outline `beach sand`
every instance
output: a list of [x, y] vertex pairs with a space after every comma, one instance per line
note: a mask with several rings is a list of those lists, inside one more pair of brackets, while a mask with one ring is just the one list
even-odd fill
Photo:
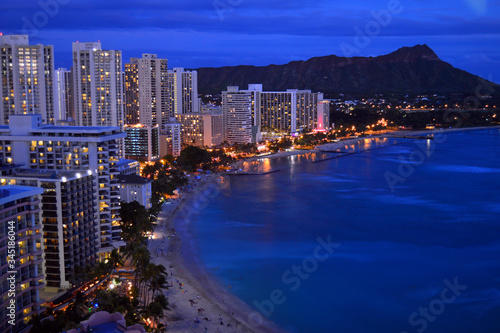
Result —
[[[240, 299], [233, 295], [210, 274], [205, 270], [197, 252], [197, 242], [188, 229], [192, 218], [201, 212], [209, 200], [218, 190], [221, 176], [216, 174], [202, 175], [200, 180], [190, 179], [190, 188], [183, 190], [179, 198], [173, 200], [171, 204], [165, 204], [158, 220], [158, 225], [155, 229], [155, 238], [149, 241], [149, 247], [155, 264], [163, 264], [169, 273], [168, 282], [173, 286], [163, 292], [169, 301], [171, 310], [165, 312], [166, 316], [164, 322], [167, 326], [168, 332], [255, 332], [259, 333], [278, 332], [285, 332], [284, 330], [265, 318]], [[414, 136], [459, 131], [499, 128], [495, 127], [446, 129], [414, 131], [397, 131], [375, 136], [348, 139], [321, 145], [312, 150], [296, 150], [255, 157], [237, 162], [233, 167], [239, 167], [245, 162], [268, 158], [280, 158], [293, 155], [342, 149], [365, 140], [405, 135]]]
[[210, 198], [217, 190], [220, 176], [213, 174], [211, 175], [201, 175], [202, 179], [198, 180], [190, 179], [190, 188], [185, 190], [178, 199], [174, 200], [172, 204], [166, 204], [158, 219], [158, 225], [155, 229], [154, 238], [148, 242], [148, 246], [155, 264], [163, 264], [169, 274], [168, 283], [173, 286], [163, 292], [168, 299], [171, 311], [165, 311], [166, 316], [164, 320], [168, 332], [222, 332], [226, 333], [235, 332], [285, 332], [280, 328], [265, 318], [218, 283], [204, 268], [198, 257], [196, 240], [189, 231], [189, 225], [192, 218], [201, 212]]

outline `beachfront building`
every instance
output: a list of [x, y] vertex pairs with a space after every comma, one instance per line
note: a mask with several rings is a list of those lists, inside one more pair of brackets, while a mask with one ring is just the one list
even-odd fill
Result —
[[29, 40], [28, 35], [0, 35], [0, 125], [7, 125], [9, 121], [9, 116], [13, 114], [41, 114], [43, 123], [53, 124], [55, 119], [54, 110], [54, 59], [52, 46], [36, 45], [29, 45]]
[[147, 209], [151, 208], [151, 194], [152, 196], [151, 188], [152, 180], [148, 178], [142, 177], [138, 175], [130, 174], [132, 175], [119, 175], [118, 177], [120, 186], [120, 190], [121, 200], [129, 203], [133, 201], [137, 201], [138, 202]]
[[253, 112], [258, 112], [259, 108], [254, 108], [255, 104], [254, 98], [255, 94], [251, 91], [239, 90], [239, 86], [229, 86], [226, 91], [222, 91], [222, 110], [223, 132], [223, 139], [231, 144], [237, 144], [252, 143], [252, 134], [253, 116]]
[[149, 162], [157, 160], [160, 158], [159, 139], [159, 125], [152, 126], [140, 124], [135, 124], [133, 125], [125, 125], [124, 129], [127, 135], [125, 139], [125, 158]]
[[[40, 309], [39, 290], [44, 286], [42, 272], [42, 236], [39, 215], [40, 196], [44, 189], [32, 187], [4, 185], [0, 189], [0, 240], [0, 260], [2, 267], [0, 274], [0, 313], [0, 332], [20, 332], [27, 329], [28, 323], [34, 314], [39, 314], [45, 310]], [[15, 263], [12, 269], [8, 261], [9, 247], [7, 239], [12, 229], [15, 236]], [[9, 296], [10, 286], [8, 277], [12, 274], [8, 271], [15, 271], [15, 296]], [[13, 325], [8, 322], [12, 319], [7, 315], [11, 313], [15, 315]], [[15, 297], [15, 305], [13, 310], [9, 309], [10, 303]]]
[[312, 129], [317, 127], [317, 106], [319, 101], [323, 100], [323, 93], [313, 93], [309, 90], [288, 89], [287, 91], [265, 92], [261, 92], [261, 103], [260, 124], [262, 129], [266, 131], [273, 131], [278, 132], [293, 133], [302, 128], [307, 128]]
[[184, 70], [184, 68], [173, 68], [173, 70], [168, 70], [168, 75], [169, 117], [171, 117], [186, 113], [196, 113], [200, 112], [200, 102], [198, 98], [198, 88], [197, 71], [192, 71]]
[[[296, 129], [298, 130], [306, 128], [310, 130], [318, 128], [318, 104], [324, 99], [323, 93], [312, 93], [311, 90], [296, 90], [297, 118]], [[326, 105], [323, 104], [323, 110]], [[326, 115], [326, 111], [322, 114]]]
[[176, 115], [176, 119], [178, 120], [181, 125], [181, 141], [183, 146], [194, 145], [192, 146], [204, 147], [204, 115], [200, 113], [184, 113]]
[[160, 131], [160, 156], [163, 157], [168, 154], [175, 156], [179, 156], [182, 148], [181, 133], [181, 123], [176, 120], [173, 116], [168, 123], [162, 125], [162, 129]]
[[20, 164], [29, 169], [71, 171], [91, 171], [96, 178], [94, 191], [97, 201], [99, 239], [97, 243], [99, 256], [103, 258], [113, 249], [124, 245], [121, 234], [119, 214], [120, 200], [117, 164], [119, 160], [118, 155], [118, 142], [124, 138], [126, 134], [117, 127], [92, 127], [42, 125], [41, 115], [12, 115], [9, 121], [9, 126], [0, 126], [0, 160], [7, 163]]
[[55, 72], [54, 82], [55, 84], [55, 124], [57, 124], [62, 121], [66, 121], [69, 119], [73, 119], [74, 115], [72, 104], [72, 80], [71, 71], [64, 68], [58, 68]]
[[[100, 42], [81, 43], [77, 42], [72, 44], [73, 56], [73, 66], [72, 71], [75, 115], [75, 124], [78, 126], [97, 126], [118, 127], [122, 132], [124, 125], [123, 85], [122, 70], [122, 58], [121, 51], [113, 50], [102, 50]], [[124, 154], [123, 139], [118, 140], [120, 157]]]
[[167, 119], [173, 115], [169, 115], [169, 101], [168, 78], [168, 60], [158, 58], [156, 54], [143, 54], [141, 58], [131, 58], [129, 63], [125, 64], [125, 89], [126, 111], [126, 124], [142, 124], [152, 127], [165, 123]]
[[322, 131], [326, 130], [331, 127], [330, 126], [330, 102], [326, 100], [321, 100], [323, 101], [318, 102], [317, 107], [316, 127], [314, 128], [318, 131]]
[[38, 217], [42, 224], [43, 246], [43, 275], [46, 286], [61, 289], [70, 289], [76, 282], [76, 267], [82, 268], [88, 265], [92, 266], [96, 263], [97, 257], [98, 225], [97, 198], [94, 191], [95, 185], [95, 178], [90, 170], [84, 171], [66, 171], [23, 169], [18, 169], [8, 176], [4, 176], [2, 180], [9, 184], [37, 187], [43, 189], [41, 196], [41, 209]]
[[229, 87], [222, 94], [223, 123], [224, 139], [231, 143], [242, 143], [259, 142], [261, 138], [260, 132], [274, 132], [287, 134], [294, 133], [304, 128], [315, 129], [318, 124], [318, 103], [323, 100], [323, 93], [313, 93], [309, 90], [288, 89], [287, 91], [262, 91], [262, 84], [250, 84], [247, 90], [241, 90], [237, 87]]

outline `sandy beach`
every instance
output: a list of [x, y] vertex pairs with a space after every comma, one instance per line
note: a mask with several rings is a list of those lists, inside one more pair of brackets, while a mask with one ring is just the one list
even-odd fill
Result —
[[210, 198], [218, 189], [220, 176], [215, 174], [201, 176], [200, 180], [190, 179], [190, 188], [184, 189], [178, 199], [174, 199], [171, 204], [166, 204], [158, 219], [158, 225], [155, 229], [154, 239], [150, 240], [148, 246], [155, 264], [163, 264], [169, 274], [168, 283], [172, 286], [163, 292], [168, 299], [171, 311], [166, 311], [164, 322], [167, 326], [168, 332], [260, 332], [264, 333], [273, 332], [284, 332], [281, 328], [264, 318], [218, 283], [204, 268], [198, 258], [196, 241], [189, 231], [189, 225], [193, 217], [200, 213]]
[[[166, 311], [165, 323], [169, 332], [260, 332], [264, 333], [273, 332], [285, 332], [284, 330], [265, 318], [241, 300], [229, 292], [230, 287], [221, 285], [204, 267], [199, 258], [196, 239], [192, 236], [189, 229], [190, 223], [194, 217], [202, 212], [208, 202], [220, 189], [221, 176], [217, 174], [202, 174], [200, 179], [190, 178], [190, 187], [182, 190], [179, 197], [164, 205], [155, 229], [154, 238], [150, 240], [148, 246], [155, 264], [162, 264], [166, 267], [169, 274], [168, 282], [172, 286], [163, 292], [169, 300], [171, 311]], [[354, 138], [339, 141], [318, 146], [311, 150], [295, 150], [255, 157], [238, 162], [233, 167], [239, 167], [242, 163], [267, 158], [278, 158], [307, 153], [337, 150], [367, 140], [404, 135], [412, 136], [460, 131], [500, 128], [496, 127], [446, 129], [414, 131], [397, 131], [375, 136]]]

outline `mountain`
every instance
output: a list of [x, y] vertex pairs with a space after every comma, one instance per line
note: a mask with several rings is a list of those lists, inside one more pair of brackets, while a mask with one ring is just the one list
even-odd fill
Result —
[[415, 94], [424, 93], [474, 93], [477, 87], [485, 82], [494, 86], [496, 91], [500, 91], [500, 86], [489, 82], [467, 72], [456, 68], [438, 58], [432, 49], [425, 44], [411, 47], [403, 47], [389, 54], [375, 57], [355, 57], [349, 58], [332, 55], [312, 58], [306, 61], [295, 61], [282, 65], [256, 66], [237, 66], [214, 68], [198, 68], [199, 92], [203, 94], [217, 94], [226, 89], [227, 85], [236, 85], [245, 90], [248, 84], [255, 83], [262, 83], [264, 90], [309, 89], [314, 92], [335, 93], [343, 92], [352, 93], [411, 93]]

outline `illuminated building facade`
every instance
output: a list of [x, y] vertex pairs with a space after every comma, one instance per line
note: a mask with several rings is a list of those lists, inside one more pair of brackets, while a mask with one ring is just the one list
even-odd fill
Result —
[[169, 115], [169, 99], [167, 59], [159, 59], [156, 54], [143, 54], [141, 58], [131, 58], [129, 63], [125, 64], [125, 90], [126, 112], [126, 124], [142, 124], [150, 126], [162, 125], [172, 115]]
[[173, 70], [168, 70], [168, 82], [169, 104], [169, 117], [177, 116], [177, 115], [185, 113], [199, 113], [198, 86], [197, 71], [192, 71], [184, 70], [184, 68], [173, 68]]
[[204, 146], [209, 147], [220, 146], [223, 141], [223, 132], [222, 134], [223, 129], [222, 112], [216, 112], [209, 114], [203, 114], [203, 128]]
[[326, 130], [331, 127], [330, 126], [330, 102], [325, 100], [323, 100], [317, 103], [317, 120], [315, 129], [321, 131]]
[[172, 117], [167, 124], [162, 125], [162, 128], [160, 132], [160, 156], [162, 157], [168, 154], [175, 156], [179, 156], [182, 148], [181, 133], [181, 124], [175, 119], [177, 118]]
[[[73, 66], [72, 70], [74, 99], [75, 119], [76, 126], [107, 126], [118, 127], [123, 131], [124, 123], [124, 119], [122, 61], [121, 51], [111, 50], [101, 50], [101, 42], [81, 43], [77, 42], [72, 44], [73, 54]], [[123, 156], [123, 140], [119, 144], [120, 156]]]
[[142, 205], [147, 209], [151, 208], [151, 196], [152, 194], [151, 189], [151, 185], [152, 181], [151, 179], [139, 176], [139, 175], [132, 174], [130, 175], [119, 175], [120, 191], [122, 200], [128, 203], [135, 201], [139, 202]]
[[127, 159], [131, 159], [150, 162], [160, 159], [159, 138], [159, 126], [157, 125], [152, 127], [147, 125], [137, 124], [135, 125], [125, 125], [124, 129], [127, 134], [125, 141], [125, 156]]
[[53, 47], [41, 45], [29, 45], [29, 40], [28, 35], [0, 35], [0, 125], [7, 125], [9, 120], [9, 116], [13, 114], [41, 114], [43, 123], [49, 124], [53, 124], [55, 116], [54, 93], [54, 66]]
[[252, 132], [253, 120], [252, 113], [258, 112], [259, 108], [255, 109], [255, 105], [254, 92], [246, 90], [239, 90], [239, 87], [235, 86], [229, 86], [226, 91], [222, 91], [222, 111], [223, 133], [223, 139], [231, 144], [244, 144], [252, 142]]
[[[41, 314], [45, 309], [40, 309], [39, 290], [44, 287], [42, 272], [42, 235], [39, 217], [40, 194], [44, 191], [40, 188], [5, 185], [0, 188], [0, 240], [0, 259], [2, 267], [0, 274], [0, 313], [0, 332], [20, 332], [27, 329], [28, 323], [34, 314]], [[8, 244], [7, 240], [12, 226], [14, 227], [15, 241], [15, 269], [10, 269], [7, 261], [8, 249]], [[9, 270], [16, 271], [16, 289], [14, 297], [9, 297], [10, 286], [8, 278], [11, 274]], [[16, 302], [14, 312], [15, 316], [14, 325], [9, 324], [10, 302], [15, 297]]]
[[318, 102], [323, 100], [323, 93], [313, 93], [309, 90], [288, 89], [287, 91], [262, 91], [262, 84], [250, 84], [247, 90], [239, 90], [239, 87], [228, 87], [226, 91], [222, 92], [223, 125], [224, 133], [224, 139], [231, 143], [242, 143], [257, 142], [261, 140], [260, 131], [269, 132], [293, 133], [304, 128], [315, 129], [317, 125]]
[[119, 160], [118, 143], [127, 135], [117, 127], [90, 127], [42, 125], [41, 115], [16, 115], [11, 117], [9, 126], [0, 126], [0, 159], [8, 163], [21, 164], [30, 169], [72, 171], [90, 170], [97, 180], [93, 190], [98, 201], [99, 237], [97, 244], [100, 258], [105, 256], [113, 249], [124, 245], [121, 235], [119, 212], [119, 206], [120, 197], [117, 177], [119, 173], [117, 166]]
[[98, 205], [94, 190], [96, 181], [90, 170], [86, 171], [64, 171], [21, 169], [15, 171], [12, 175], [3, 177], [7, 184], [12, 184], [42, 188], [40, 218], [43, 236], [43, 255], [44, 259], [43, 274], [46, 286], [64, 289], [70, 289], [77, 281], [75, 267], [83, 268], [88, 265], [93, 266], [97, 259], [97, 244], [99, 236], [97, 209]]
[[71, 71], [64, 68], [58, 68], [55, 72], [55, 123], [56, 125], [58, 121], [62, 121], [75, 118], [74, 117], [72, 102], [72, 78]]
[[183, 146], [194, 145], [192, 146], [204, 147], [204, 115], [200, 113], [185, 113], [176, 115], [176, 119], [178, 120], [181, 125], [181, 141]]

